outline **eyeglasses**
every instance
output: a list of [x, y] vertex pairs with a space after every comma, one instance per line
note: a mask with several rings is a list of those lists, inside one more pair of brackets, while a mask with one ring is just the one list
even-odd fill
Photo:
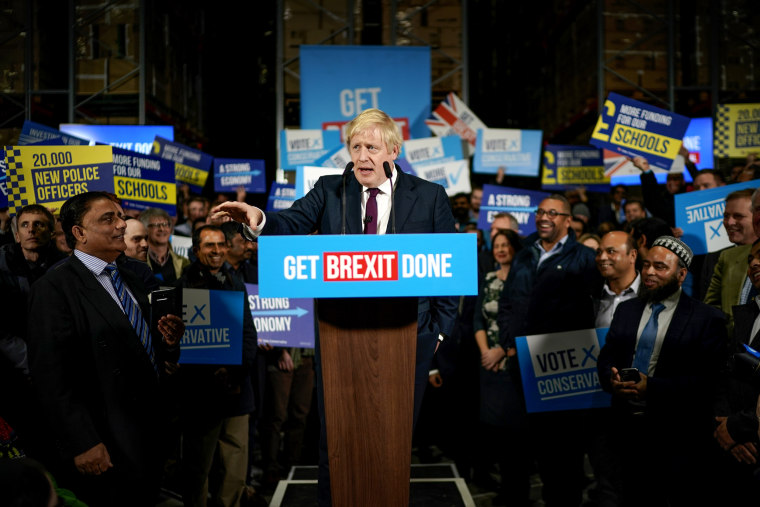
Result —
[[167, 222], [160, 222], [156, 223], [152, 223], [148, 224], [148, 227], [151, 228], [169, 228], [170, 224]]
[[547, 215], [552, 219], [556, 218], [558, 216], [570, 216], [570, 214], [568, 213], [557, 212], [556, 210], [552, 209], [548, 211], [540, 208], [537, 208], [535, 213], [537, 218], [541, 218], [542, 216]]

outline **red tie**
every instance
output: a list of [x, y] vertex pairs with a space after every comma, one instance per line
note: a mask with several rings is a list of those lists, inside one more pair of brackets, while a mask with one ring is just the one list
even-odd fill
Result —
[[364, 234], [377, 234], [378, 215], [378, 211], [376, 197], [379, 192], [379, 188], [370, 188], [369, 191], [370, 196], [366, 204], [365, 221], [365, 225]]

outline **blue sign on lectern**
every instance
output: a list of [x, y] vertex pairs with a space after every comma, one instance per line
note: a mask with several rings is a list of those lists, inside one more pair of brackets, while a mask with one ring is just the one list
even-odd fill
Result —
[[262, 297], [332, 298], [416, 296], [453, 296], [477, 294], [477, 247], [475, 234], [393, 234], [389, 235], [260, 236], [259, 241], [259, 265], [268, 267], [259, 272], [259, 290]]

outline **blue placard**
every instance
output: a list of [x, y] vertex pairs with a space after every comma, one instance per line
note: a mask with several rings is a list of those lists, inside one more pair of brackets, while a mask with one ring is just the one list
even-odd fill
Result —
[[477, 294], [477, 239], [474, 234], [399, 234], [395, 235], [327, 235], [301, 236], [260, 236], [259, 241], [259, 265], [268, 267], [259, 273], [259, 292], [266, 297], [317, 297], [328, 298], [416, 296], [452, 296]]
[[690, 119], [666, 110], [610, 92], [591, 137], [590, 143], [595, 146], [619, 152], [629, 157], [642, 156], [653, 166], [669, 170], [678, 153]]
[[256, 159], [228, 159], [214, 158], [214, 188], [216, 192], [235, 192], [239, 186], [243, 186], [248, 193], [262, 193], [266, 192], [265, 169], [265, 161]]
[[496, 129], [478, 129], [473, 165], [473, 172], [478, 173], [496, 174], [499, 168], [503, 167], [506, 175], [525, 176], [538, 176], [541, 159], [541, 148], [542, 130]]
[[176, 216], [176, 190], [174, 164], [170, 161], [153, 156], [113, 147], [113, 154], [114, 192], [121, 200], [124, 208], [133, 209], [141, 211], [148, 208], [161, 208], [171, 216]]
[[710, 189], [679, 194], [675, 194], [676, 226], [683, 230], [683, 235], [680, 239], [690, 247], [695, 255], [705, 254], [709, 252], [715, 252], [733, 245], [729, 240], [723, 224], [723, 215], [725, 208], [725, 197], [734, 191], [746, 188], [757, 188], [760, 184], [760, 179], [746, 182], [738, 183]]
[[611, 395], [602, 390], [597, 374], [597, 360], [599, 352], [604, 345], [608, 328], [601, 328], [550, 334], [516, 337], [516, 345], [526, 404], [528, 413], [564, 410], [573, 410], [606, 407], [610, 406]]
[[483, 194], [478, 223], [478, 229], [489, 230], [496, 214], [502, 212], [508, 212], [517, 219], [519, 226], [519, 235], [526, 236], [535, 232], [535, 211], [541, 201], [551, 195], [545, 192], [526, 190], [495, 185], [483, 185]]
[[445, 137], [432, 137], [407, 141], [403, 144], [400, 156], [404, 158], [419, 174], [419, 168], [429, 165], [434, 165], [446, 162], [451, 162], [463, 159], [462, 140], [459, 136], [447, 136]]
[[712, 118], [692, 118], [687, 129], [683, 139], [683, 145], [689, 152], [689, 157], [696, 166], [701, 169], [714, 168], [713, 139], [713, 123]]
[[258, 284], [246, 284], [248, 296], [248, 306], [256, 328], [259, 344], [265, 343], [280, 347], [314, 348], [315, 338], [314, 311], [314, 300], [310, 298], [263, 298], [259, 296]]
[[332, 175], [341, 175], [345, 169], [336, 167], [306, 166], [296, 166], [296, 175], [295, 192], [296, 200], [306, 195], [314, 186], [321, 176]]
[[603, 191], [607, 189], [609, 184], [609, 178], [605, 173], [605, 167], [602, 156], [602, 150], [589, 146], [547, 145], [544, 150], [544, 165], [542, 177], [542, 188], [549, 190], [561, 190], [580, 185], [587, 186], [585, 188]]
[[296, 199], [295, 194], [295, 186], [290, 184], [285, 184], [273, 182], [271, 186], [270, 192], [267, 203], [266, 211], [268, 212], [279, 211], [291, 207], [293, 203]]
[[183, 290], [183, 319], [186, 328], [180, 343], [181, 354], [179, 362], [183, 364], [219, 364], [238, 365], [242, 364], [243, 335], [243, 312], [245, 311], [246, 299], [244, 292], [195, 289], [187, 289]]
[[345, 144], [342, 144], [327, 151], [327, 153], [315, 161], [315, 165], [326, 167], [334, 167], [345, 168], [348, 163], [351, 162], [351, 157]]
[[102, 125], [80, 124], [61, 124], [60, 128], [62, 132], [90, 140], [94, 144], [108, 144], [122, 149], [150, 155], [154, 137], [159, 136], [170, 141], [174, 141], [174, 127], [169, 125]]
[[[301, 129], [319, 129], [324, 122], [349, 121], [364, 109], [379, 108], [393, 118], [409, 118], [411, 138], [428, 137], [430, 133], [425, 121], [431, 114], [431, 67], [429, 47], [301, 45], [299, 55], [301, 91]], [[357, 62], [370, 62], [374, 69], [392, 69], [392, 72], [357, 72]]]
[[336, 130], [330, 130], [326, 131], [310, 129], [305, 130], [291, 129], [286, 129], [280, 132], [280, 168], [293, 170], [299, 165], [320, 165], [316, 162], [334, 150], [340, 143], [340, 132]]
[[192, 191], [200, 194], [204, 186], [213, 161], [213, 157], [199, 150], [156, 136], [154, 139], [152, 147], [152, 154], [156, 155], [164, 159], [174, 162], [175, 172], [175, 179], [178, 184], [185, 184], [189, 185]]
[[35, 144], [41, 141], [52, 141], [59, 145], [87, 145], [90, 143], [86, 139], [77, 137], [73, 135], [68, 135], [61, 131], [44, 125], [27, 120], [25, 120], [19, 138], [18, 145], [22, 146], [26, 145]]

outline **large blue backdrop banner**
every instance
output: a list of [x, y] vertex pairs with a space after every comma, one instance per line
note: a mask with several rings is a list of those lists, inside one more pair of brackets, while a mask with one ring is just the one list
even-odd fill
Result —
[[321, 129], [323, 122], [348, 121], [367, 108], [380, 108], [392, 117], [407, 117], [410, 123], [411, 137], [417, 138], [430, 136], [430, 132], [424, 121], [431, 115], [430, 47], [336, 46], [301, 45], [300, 50], [301, 99], [301, 129]]

